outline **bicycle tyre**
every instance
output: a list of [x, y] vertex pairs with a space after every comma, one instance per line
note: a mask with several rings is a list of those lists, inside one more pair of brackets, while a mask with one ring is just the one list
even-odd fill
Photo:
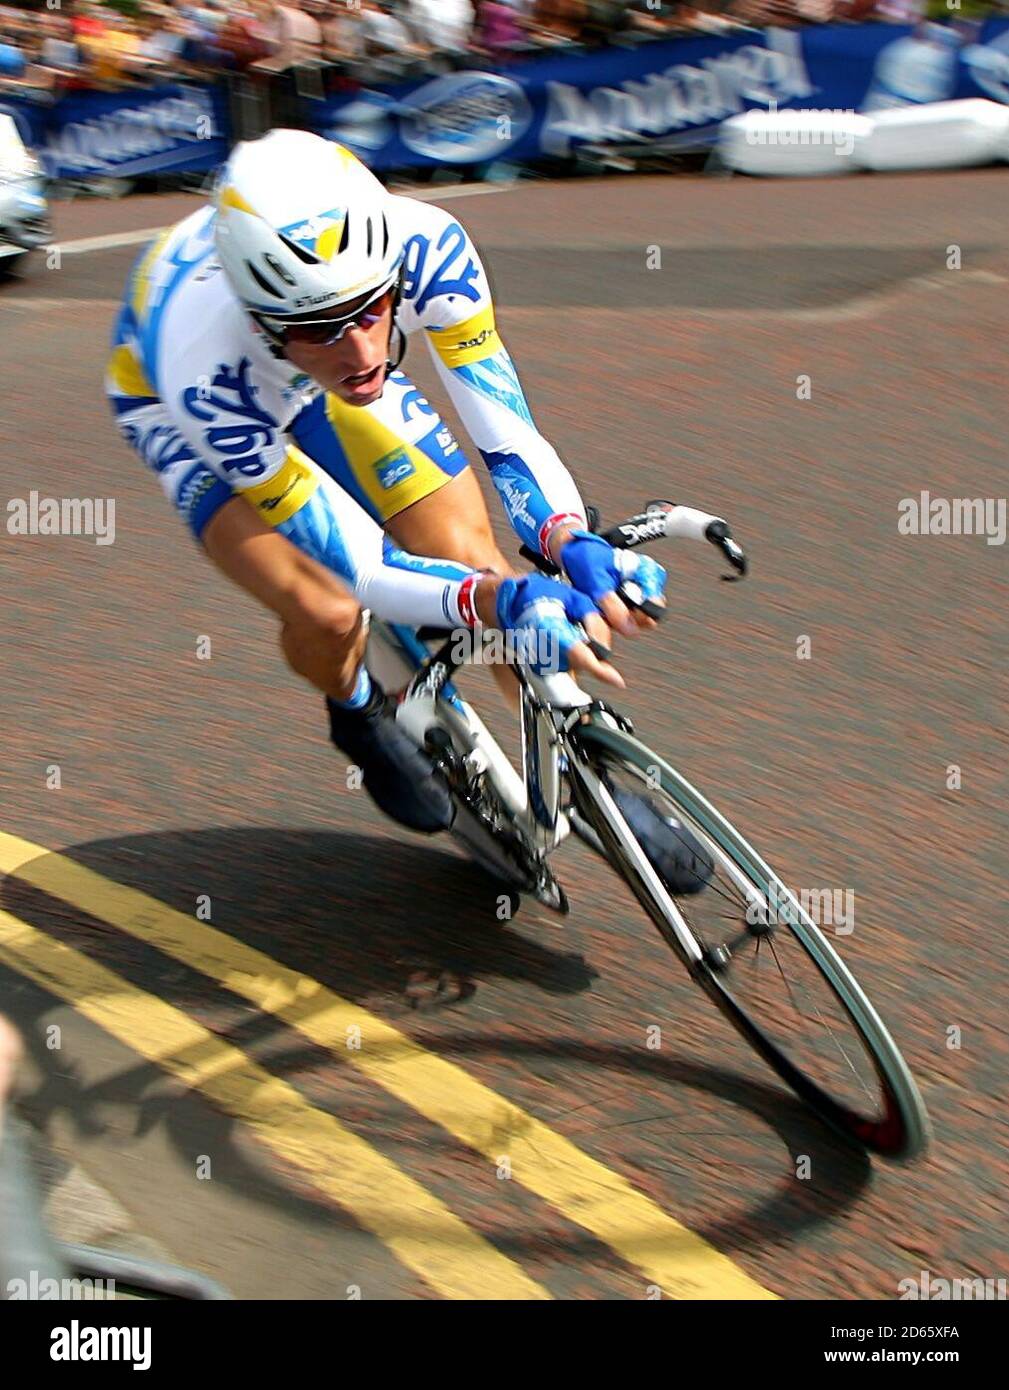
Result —
[[[907, 1161], [923, 1153], [930, 1135], [929, 1119], [921, 1095], [906, 1062], [866, 994], [810, 916], [798, 903], [786, 924], [837, 999], [871, 1061], [880, 1085], [881, 1114], [869, 1117], [836, 1098], [791, 1058], [737, 999], [722, 972], [707, 959], [690, 960], [669, 923], [668, 911], [634, 865], [581, 774], [581, 758], [601, 777], [618, 763], [654, 780], [687, 821], [705, 833], [711, 847], [726, 856], [766, 902], [782, 881], [739, 833], [685, 778], [638, 740], [595, 711], [568, 735], [576, 755], [568, 772], [577, 807], [592, 826], [606, 850], [608, 862], [620, 873], [673, 950], [727, 1019], [795, 1093], [845, 1138], [889, 1159]], [[633, 833], [620, 816], [627, 837]]]

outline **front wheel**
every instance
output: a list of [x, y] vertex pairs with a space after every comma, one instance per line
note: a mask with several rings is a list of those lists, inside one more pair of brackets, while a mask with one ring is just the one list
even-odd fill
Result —
[[[786, 1083], [836, 1130], [869, 1150], [892, 1159], [910, 1160], [925, 1149], [930, 1126], [921, 1096], [906, 1063], [869, 1000], [804, 906], [726, 819], [671, 766], [601, 713], [596, 712], [569, 734], [573, 753], [568, 773], [578, 813], [591, 828], [596, 845], [627, 882], [663, 936], [726, 1017]], [[714, 866], [703, 892], [674, 898], [647, 859], [613, 798], [614, 790], [647, 797], [657, 812], [701, 841]]]

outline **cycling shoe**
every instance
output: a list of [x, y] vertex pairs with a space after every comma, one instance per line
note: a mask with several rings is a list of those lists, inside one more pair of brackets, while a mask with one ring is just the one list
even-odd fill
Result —
[[382, 690], [372, 677], [373, 693], [367, 704], [360, 709], [352, 710], [327, 698], [332, 742], [363, 772], [363, 785], [379, 809], [399, 824], [416, 831], [434, 833], [448, 829], [454, 818], [454, 806], [446, 784], [425, 756], [397, 725]]
[[715, 866], [709, 853], [694, 834], [682, 823], [667, 813], [663, 814], [653, 801], [646, 796], [610, 786], [609, 790], [629, 826], [634, 832], [653, 867], [673, 894], [690, 895], [698, 893], [707, 885]]

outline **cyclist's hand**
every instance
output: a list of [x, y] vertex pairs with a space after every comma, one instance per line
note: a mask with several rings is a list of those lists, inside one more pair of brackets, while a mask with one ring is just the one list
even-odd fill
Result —
[[495, 599], [496, 624], [504, 631], [535, 673], [542, 675], [568, 670], [592, 675], [603, 682], [620, 687], [625, 684], [615, 666], [595, 656], [585, 641], [585, 634], [608, 646], [608, 629], [592, 600], [563, 583], [534, 574], [518, 580], [507, 579], [498, 583]]
[[574, 588], [592, 600], [612, 628], [628, 637], [638, 630], [654, 627], [656, 621], [637, 610], [629, 609], [617, 595], [616, 590], [627, 581], [637, 585], [643, 599], [664, 606], [665, 569], [649, 556], [613, 548], [604, 538], [585, 531], [572, 531], [559, 550], [559, 562]]

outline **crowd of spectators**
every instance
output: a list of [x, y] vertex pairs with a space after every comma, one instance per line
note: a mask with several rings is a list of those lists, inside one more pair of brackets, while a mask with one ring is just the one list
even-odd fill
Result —
[[687, 33], [717, 33], [740, 28], [876, 18], [910, 22], [921, 17], [927, 0], [661, 0], [282, 0], [66, 0], [25, 0], [0, 6], [0, 84], [58, 94], [83, 88], [110, 90], [180, 77], [204, 77], [221, 71], [269, 75], [314, 67], [331, 78], [374, 81], [461, 66], [499, 66], [528, 53], [567, 46], [641, 42], [653, 37]]

